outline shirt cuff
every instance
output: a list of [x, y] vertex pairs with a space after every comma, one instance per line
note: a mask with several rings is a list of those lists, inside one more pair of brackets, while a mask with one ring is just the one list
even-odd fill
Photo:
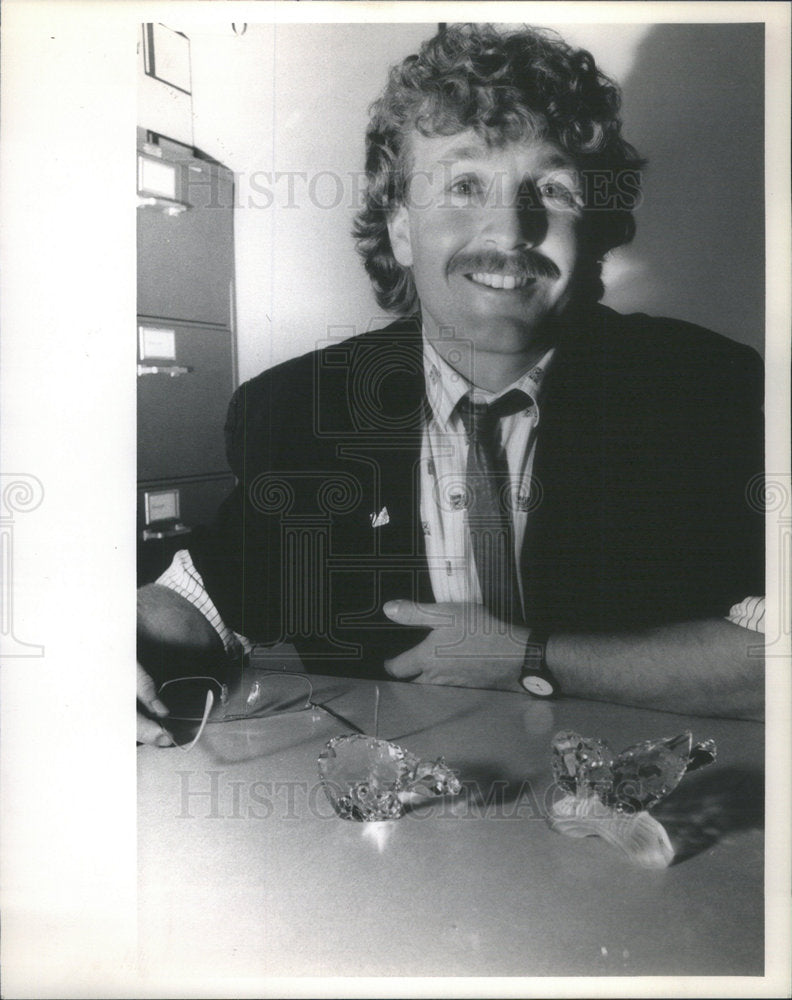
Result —
[[201, 576], [195, 567], [188, 550], [178, 550], [169, 567], [155, 582], [178, 593], [200, 611], [217, 633], [221, 640], [227, 655], [250, 651], [251, 645], [248, 639], [234, 632], [227, 627], [207, 591]]
[[728, 621], [748, 629], [765, 634], [765, 597], [752, 596], [746, 598], [732, 607], [727, 617]]

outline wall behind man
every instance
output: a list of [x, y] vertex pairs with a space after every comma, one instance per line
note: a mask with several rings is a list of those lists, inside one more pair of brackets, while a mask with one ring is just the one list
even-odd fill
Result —
[[[342, 337], [382, 323], [383, 319], [349, 234], [360, 191], [367, 107], [384, 85], [387, 67], [412, 52], [434, 31], [434, 24], [361, 25], [249, 25], [242, 36], [229, 26], [183, 29], [192, 42], [194, 144], [237, 171], [236, 247], [239, 372], [242, 380], [286, 358], [308, 351], [329, 337]], [[762, 25], [558, 25], [569, 42], [589, 48], [600, 64], [623, 84], [625, 134], [649, 160], [643, 201], [637, 210], [638, 234], [634, 243], [608, 261], [606, 303], [623, 311], [640, 310], [692, 320], [762, 350], [764, 323]]]
[[342, 338], [388, 321], [375, 301], [349, 232], [360, 200], [368, 107], [383, 86], [388, 66], [416, 50], [423, 39], [434, 33], [435, 24], [387, 25], [249, 25], [244, 35], [184, 29], [191, 41], [193, 72], [194, 143], [238, 172], [235, 217], [239, 370], [242, 381], [277, 362], [312, 349], [329, 337]]
[[638, 229], [635, 242], [612, 262], [607, 302], [620, 309], [641, 309], [691, 320], [763, 350], [765, 318], [763, 24], [692, 24], [654, 26], [638, 45], [633, 65], [623, 81], [625, 133], [649, 161], [644, 174], [644, 198], [636, 213]]

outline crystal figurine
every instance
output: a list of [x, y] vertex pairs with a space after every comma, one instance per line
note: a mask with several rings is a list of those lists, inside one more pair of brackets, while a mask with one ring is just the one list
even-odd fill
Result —
[[423, 761], [414, 754], [391, 742], [360, 734], [351, 734], [332, 738], [318, 757], [319, 775], [325, 791], [335, 811], [341, 818], [369, 822], [397, 819], [404, 815], [405, 805], [416, 797], [437, 796], [445, 794], [457, 795], [461, 789], [461, 782], [441, 757], [434, 761]]
[[572, 837], [599, 836], [619, 848], [634, 862], [642, 867], [665, 868], [673, 861], [674, 851], [664, 827], [647, 811], [673, 791], [687, 772], [713, 762], [716, 758], [716, 745], [711, 739], [694, 745], [689, 730], [674, 737], [644, 741], [628, 747], [616, 756], [605, 741], [565, 731], [557, 734], [552, 743], [552, 767], [556, 782], [565, 794], [550, 807], [549, 822], [554, 830]]

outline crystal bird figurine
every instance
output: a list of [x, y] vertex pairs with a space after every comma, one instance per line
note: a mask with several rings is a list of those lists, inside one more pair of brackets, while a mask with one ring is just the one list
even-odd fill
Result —
[[716, 746], [712, 739], [694, 745], [689, 731], [673, 737], [649, 740], [632, 745], [615, 756], [606, 741], [565, 731], [557, 734], [552, 743], [552, 766], [556, 783], [565, 794], [551, 805], [549, 816], [551, 828], [572, 837], [599, 836], [618, 847], [633, 861], [642, 867], [663, 868], [671, 863], [674, 853], [665, 829], [648, 811], [673, 791], [687, 772], [713, 762], [716, 758]]
[[415, 797], [460, 793], [461, 782], [441, 757], [434, 761], [423, 761], [414, 754], [391, 742], [360, 734], [350, 734], [332, 738], [318, 757], [319, 775], [325, 791], [335, 811], [341, 818], [369, 822], [401, 818], [405, 811], [405, 804]]

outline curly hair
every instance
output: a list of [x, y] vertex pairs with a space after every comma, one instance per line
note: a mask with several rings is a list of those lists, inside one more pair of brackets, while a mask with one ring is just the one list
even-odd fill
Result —
[[418, 303], [411, 270], [400, 265], [393, 256], [387, 226], [391, 213], [406, 200], [409, 177], [409, 134], [413, 129], [425, 136], [452, 135], [471, 128], [490, 146], [537, 137], [553, 141], [569, 154], [583, 175], [598, 176], [595, 205], [589, 192], [586, 203], [584, 241], [595, 272], [591, 290], [595, 299], [603, 295], [600, 261], [606, 252], [631, 240], [636, 230], [632, 214], [639, 192], [642, 161], [634, 148], [621, 137], [620, 93], [616, 84], [600, 72], [589, 52], [574, 49], [549, 30], [528, 28], [504, 33], [490, 25], [453, 25], [422, 44], [420, 51], [391, 69], [384, 93], [372, 104], [366, 136], [366, 202], [356, 217], [353, 232], [380, 307], [404, 315], [416, 310]]

